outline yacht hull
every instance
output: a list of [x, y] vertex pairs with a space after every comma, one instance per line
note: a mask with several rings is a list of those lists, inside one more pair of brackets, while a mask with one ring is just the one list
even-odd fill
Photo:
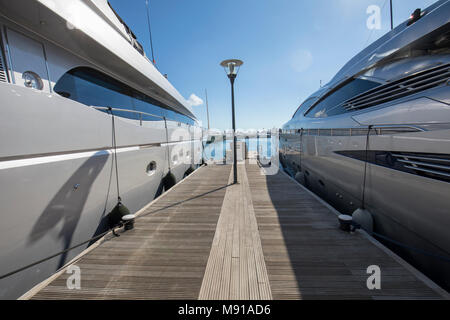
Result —
[[[167, 133], [164, 121], [152, 121], [141, 124], [137, 121], [115, 117], [115, 124], [117, 145], [118, 177], [115, 170], [112, 123], [112, 115], [58, 96], [45, 94], [8, 84], [0, 83], [0, 95], [4, 101], [0, 110], [0, 198], [3, 221], [0, 227], [0, 274], [4, 275], [83, 243], [108, 229], [107, 215], [117, 202], [117, 181], [123, 203], [134, 213], [151, 201], [161, 192], [164, 178], [170, 176], [173, 184], [178, 182], [198, 165], [191, 156], [195, 150], [197, 159], [201, 158], [200, 137], [194, 142], [194, 130], [183, 124], [169, 123]], [[63, 266], [91, 243], [91, 241], [0, 280], [0, 299], [16, 298]], [[148, 164], [155, 162], [156, 168], [148, 173]], [[176, 153], [180, 158], [176, 162], [169, 160]], [[176, 135], [171, 126], [184, 135]]]

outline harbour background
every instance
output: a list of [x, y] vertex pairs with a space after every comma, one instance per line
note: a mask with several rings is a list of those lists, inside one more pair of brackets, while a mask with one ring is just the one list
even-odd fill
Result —
[[[269, 138], [265, 135], [258, 138], [238, 138], [236, 142], [245, 142], [247, 152], [247, 156], [255, 155], [258, 153], [263, 158], [270, 159], [274, 156], [278, 156], [277, 144], [274, 139], [278, 139], [278, 136], [271, 135]], [[226, 157], [226, 152], [232, 152], [232, 138], [226, 137], [224, 141], [223, 136], [214, 136], [214, 142], [208, 143], [211, 139], [203, 142], [204, 144], [203, 159], [207, 162], [211, 161], [215, 163], [223, 162]]]

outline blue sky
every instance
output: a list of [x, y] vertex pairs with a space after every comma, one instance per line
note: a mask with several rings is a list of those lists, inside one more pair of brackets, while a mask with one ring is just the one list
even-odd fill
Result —
[[[154, 52], [157, 67], [163, 74], [167, 72], [169, 80], [186, 99], [193, 93], [205, 101], [205, 88], [208, 94], [211, 128], [226, 129], [231, 127], [231, 105], [229, 81], [219, 64], [223, 59], [236, 58], [244, 61], [235, 84], [236, 114], [236, 127], [243, 129], [256, 129], [278, 127], [288, 121], [300, 103], [308, 96], [319, 88], [320, 82], [327, 83], [347, 61], [369, 44], [390, 30], [389, 0], [211, 0], [149, 0]], [[145, 0], [110, 0], [111, 4], [133, 31], [144, 46], [147, 55], [151, 57], [147, 23]], [[394, 26], [407, 19], [415, 8], [425, 8], [435, 0], [393, 0]], [[370, 4], [381, 7], [381, 30], [368, 30], [366, 23], [370, 15], [365, 12]], [[202, 105], [192, 107], [196, 115], [206, 128], [206, 107]]]

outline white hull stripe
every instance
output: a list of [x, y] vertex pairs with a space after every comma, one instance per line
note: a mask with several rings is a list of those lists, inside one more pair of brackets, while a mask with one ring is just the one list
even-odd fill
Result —
[[201, 140], [188, 140], [186, 141], [180, 141], [165, 143], [161, 143], [161, 146], [167, 146], [179, 144], [186, 144], [197, 143], [201, 143]]
[[[93, 157], [111, 155], [109, 154], [114, 154], [114, 149], [108, 149], [106, 150], [92, 151], [86, 152], [74, 153], [59, 155], [48, 156], [29, 158], [16, 160], [2, 161], [0, 163], [0, 170], [21, 167], [51, 163], [70, 160]], [[139, 146], [134, 147], [130, 147], [117, 149], [117, 153], [127, 152], [140, 150]]]

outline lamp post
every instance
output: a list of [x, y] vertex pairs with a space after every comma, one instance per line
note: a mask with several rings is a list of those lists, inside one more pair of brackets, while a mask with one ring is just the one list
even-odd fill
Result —
[[236, 144], [236, 138], [235, 117], [234, 94], [234, 82], [238, 73], [240, 66], [244, 63], [240, 60], [234, 59], [229, 59], [221, 62], [220, 65], [224, 68], [227, 75], [230, 80], [231, 86], [232, 110], [232, 117], [233, 139], [233, 166], [234, 184], [238, 183], [237, 182], [237, 167]]

